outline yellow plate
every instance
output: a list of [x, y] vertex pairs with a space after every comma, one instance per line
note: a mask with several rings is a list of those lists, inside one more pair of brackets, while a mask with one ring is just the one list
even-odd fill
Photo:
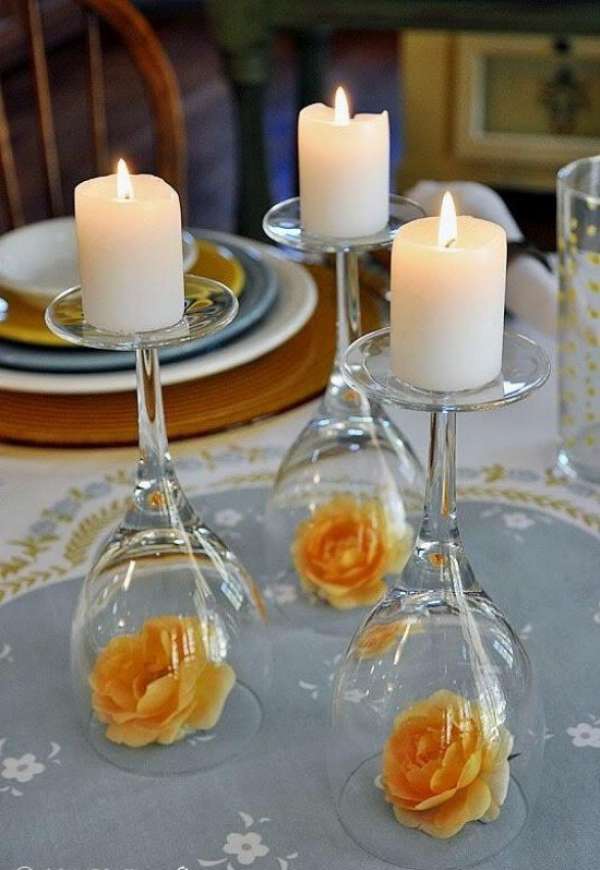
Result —
[[[8, 310], [4, 318], [0, 320], [0, 338], [31, 344], [66, 347], [72, 346], [57, 337], [48, 330], [44, 322], [44, 310], [28, 305], [18, 294], [0, 287], [0, 295], [8, 304]], [[245, 272], [237, 258], [224, 246], [203, 240], [197, 240], [198, 259], [189, 272], [220, 281], [230, 288], [238, 298], [242, 291], [245, 280]]]

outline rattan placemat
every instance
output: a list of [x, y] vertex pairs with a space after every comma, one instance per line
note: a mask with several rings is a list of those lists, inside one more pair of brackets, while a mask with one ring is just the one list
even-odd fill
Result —
[[[221, 430], [288, 409], [319, 394], [326, 385], [335, 350], [335, 289], [333, 272], [323, 267], [310, 267], [319, 287], [319, 300], [314, 315], [301, 331], [280, 347], [252, 362], [216, 375], [166, 387], [164, 391], [165, 407], [169, 437], [174, 440]], [[98, 395], [53, 395], [6, 391], [0, 391], [0, 440], [13, 442], [57, 446], [103, 446], [134, 443], [137, 439], [136, 406], [133, 391]], [[367, 293], [363, 293], [363, 326], [366, 331], [379, 326], [377, 302]]]

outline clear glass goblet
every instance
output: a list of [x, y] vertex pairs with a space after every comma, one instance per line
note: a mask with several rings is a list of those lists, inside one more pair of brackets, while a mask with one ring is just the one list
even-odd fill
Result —
[[97, 329], [84, 321], [79, 287], [62, 293], [48, 308], [46, 318], [50, 329], [69, 341], [90, 347], [135, 350], [140, 454], [132, 497], [126, 515], [101, 546], [83, 583], [72, 625], [71, 650], [73, 688], [87, 736], [96, 750], [107, 760], [124, 769], [150, 775], [185, 773], [216, 766], [245, 750], [260, 729], [271, 664], [265, 609], [257, 587], [238, 557], [202, 522], [179, 484], [168, 447], [161, 388], [158, 348], [198, 339], [222, 328], [235, 317], [238, 302], [226, 286], [207, 279], [185, 276], [186, 305], [183, 320], [164, 330], [125, 335]]
[[281, 462], [268, 500], [265, 521], [266, 593], [288, 619], [326, 633], [349, 635], [356, 622], [357, 614], [382, 597], [408, 557], [414, 536], [411, 514], [420, 507], [423, 487], [422, 469], [411, 444], [379, 404], [347, 385], [341, 370], [348, 345], [361, 335], [361, 322], [358, 255], [390, 246], [398, 229], [406, 222], [424, 216], [420, 206], [400, 196], [390, 196], [390, 221], [379, 233], [364, 238], [344, 239], [316, 236], [306, 232], [301, 223], [299, 199], [292, 199], [274, 206], [264, 218], [264, 231], [277, 243], [304, 252], [335, 255], [337, 302], [336, 353], [327, 388], [314, 417], [304, 426]]
[[519, 834], [531, 813], [539, 781], [544, 741], [543, 708], [529, 658], [516, 633], [479, 583], [463, 547], [456, 515], [455, 460], [456, 413], [500, 407], [523, 398], [545, 382], [550, 368], [542, 349], [521, 336], [505, 334], [502, 376], [479, 390], [443, 394], [424, 392], [401, 382], [390, 374], [389, 330], [382, 330], [355, 342], [346, 356], [345, 374], [354, 387], [377, 399], [432, 413], [427, 485], [422, 523], [413, 551], [397, 584], [360, 625], [336, 674], [333, 693], [332, 729], [328, 751], [328, 772], [338, 815], [346, 831], [366, 851], [405, 870], [460, 870], [477, 864], [504, 849]]

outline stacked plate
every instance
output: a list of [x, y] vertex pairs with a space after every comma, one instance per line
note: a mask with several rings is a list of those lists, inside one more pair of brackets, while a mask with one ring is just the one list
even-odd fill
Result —
[[[135, 382], [133, 354], [85, 349], [63, 344], [46, 329], [43, 320], [44, 308], [50, 298], [66, 286], [78, 283], [73, 218], [60, 218], [21, 228], [0, 238], [0, 389], [39, 393], [73, 394], [118, 392], [133, 389]], [[272, 247], [224, 233], [199, 230], [183, 233], [184, 265], [188, 271], [223, 281], [238, 295], [240, 306], [237, 318], [220, 333], [182, 346], [164, 349], [161, 353], [163, 383], [168, 385], [213, 375], [254, 360], [286, 342], [305, 325], [315, 309], [317, 297], [314, 281], [302, 267], [285, 259]]]

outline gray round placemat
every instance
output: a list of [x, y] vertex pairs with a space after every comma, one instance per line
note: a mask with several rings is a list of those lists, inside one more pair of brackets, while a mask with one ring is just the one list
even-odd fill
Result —
[[[156, 779], [125, 773], [105, 763], [84, 740], [70, 693], [68, 655], [70, 618], [80, 580], [37, 590], [0, 607], [0, 867], [5, 870], [30, 867], [34, 870], [173, 870], [212, 867], [234, 870], [384, 870], [388, 866], [363, 854], [340, 828], [329, 794], [324, 761], [331, 678], [345, 643], [301, 627], [273, 624], [275, 672], [263, 729], [251, 751], [229, 765], [198, 775]], [[547, 714], [546, 755], [539, 800], [529, 827], [512, 848], [485, 866], [486, 870], [597, 870], [600, 841], [600, 671], [596, 665], [600, 640], [599, 539], [569, 522], [529, 508], [472, 501], [461, 508], [467, 548], [481, 580], [523, 638], [542, 682]], [[213, 494], [202, 499], [204, 517], [243, 558], [259, 580], [262, 574], [261, 533], [265, 493], [257, 489]], [[291, 593], [275, 586], [268, 591], [271, 598]], [[14, 778], [16, 761], [21, 760], [20, 779]]]

